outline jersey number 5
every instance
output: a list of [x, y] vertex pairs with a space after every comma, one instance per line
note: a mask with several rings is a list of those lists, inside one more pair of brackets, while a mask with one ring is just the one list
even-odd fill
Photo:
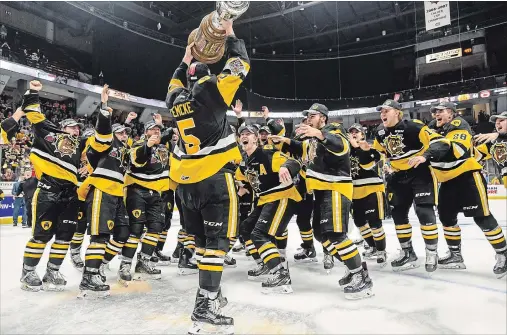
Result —
[[182, 120], [178, 121], [177, 120], [177, 124], [180, 134], [185, 146], [187, 154], [193, 154], [197, 153], [200, 149], [200, 145], [201, 143], [200, 139], [193, 135], [187, 134], [186, 132], [188, 129], [195, 128], [195, 121], [191, 118]]

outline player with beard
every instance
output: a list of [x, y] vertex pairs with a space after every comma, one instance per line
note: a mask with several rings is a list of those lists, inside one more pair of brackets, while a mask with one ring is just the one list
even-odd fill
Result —
[[363, 148], [368, 149], [363, 128], [360, 124], [353, 124], [349, 129], [348, 139], [351, 145], [351, 170], [353, 181], [353, 194], [352, 207], [354, 219], [354, 223], [359, 229], [363, 238], [370, 248], [363, 253], [363, 257], [371, 259], [376, 257], [378, 265], [385, 266], [387, 258], [386, 248], [385, 233], [382, 224], [384, 217], [384, 206], [383, 202], [385, 189], [383, 181], [376, 170], [376, 164], [380, 159], [378, 152], [368, 150], [363, 152]]
[[302, 159], [306, 166], [306, 186], [309, 191], [313, 191], [315, 198], [313, 222], [313, 229], [316, 238], [328, 250], [329, 254], [343, 261], [347, 269], [344, 277], [338, 283], [344, 290], [346, 299], [359, 299], [373, 296], [372, 283], [366, 268], [366, 264], [362, 262], [357, 248], [347, 236], [349, 215], [353, 193], [352, 179], [350, 175], [350, 146], [341, 127], [335, 124], [328, 124], [328, 110], [326, 106], [316, 103], [311, 106], [309, 110], [304, 111], [303, 115], [308, 116], [308, 125], [301, 125], [296, 132], [302, 142], [281, 137], [272, 137], [289, 145], [290, 152]]
[[236, 180], [248, 182], [259, 197], [256, 207], [246, 221], [254, 225], [253, 230], [246, 224], [242, 224], [242, 234], [247, 241], [251, 240], [258, 254], [258, 263], [266, 269], [261, 274], [269, 272], [270, 276], [262, 285], [266, 293], [292, 293], [290, 276], [288, 266], [284, 262], [285, 254], [276, 247], [276, 237], [284, 233], [290, 220], [295, 212], [297, 202], [301, 201], [301, 197], [293, 181], [300, 171], [300, 164], [295, 160], [274, 149], [267, 149], [259, 145], [257, 132], [253, 126], [242, 126], [239, 130], [241, 145], [247, 156], [245, 161], [236, 171]]
[[[19, 122], [22, 116], [26, 116], [31, 123], [35, 134], [30, 156], [39, 183], [32, 200], [32, 236], [26, 246], [23, 261], [23, 266], [21, 280], [21, 288], [30, 291], [39, 291], [42, 287], [46, 290], [62, 291], [67, 283], [59, 270], [68, 249], [78, 221], [78, 200], [76, 192], [78, 182], [77, 178], [81, 155], [81, 150], [79, 138], [82, 125], [72, 119], [63, 120], [60, 124], [61, 128], [57, 127], [47, 119], [41, 111], [38, 91], [42, 90], [42, 84], [35, 80], [30, 82], [30, 87], [23, 97], [22, 105], [7, 122]], [[41, 281], [36, 272], [36, 268], [44, 252], [46, 245], [54, 237], [56, 238], [51, 247], [46, 273]]]
[[415, 203], [415, 211], [421, 226], [421, 230], [426, 246], [426, 258], [425, 267], [427, 272], [436, 271], [438, 258], [437, 252], [438, 234], [435, 213], [433, 207], [436, 203], [437, 189], [437, 182], [430, 169], [428, 159], [439, 160], [446, 154], [449, 148], [448, 141], [441, 136], [431, 130], [419, 120], [402, 120], [401, 104], [393, 100], [386, 100], [382, 105], [377, 107], [384, 125], [378, 127], [373, 145], [373, 149], [386, 155], [394, 172], [391, 176], [390, 189], [393, 195], [391, 201], [393, 208], [392, 214], [398, 237], [402, 250], [399, 257], [391, 263], [393, 270], [398, 271], [418, 267], [416, 254], [412, 246], [412, 227], [409, 222], [408, 217], [410, 207]]
[[238, 214], [238, 201], [233, 175], [236, 161], [242, 160], [235, 137], [227, 121], [226, 114], [239, 87], [249, 72], [250, 67], [244, 41], [237, 39], [232, 28], [232, 21], [222, 21], [221, 24], [225, 31], [227, 60], [224, 68], [218, 76], [211, 74], [208, 65], [198, 62], [192, 63], [191, 43], [187, 48], [181, 64], [174, 73], [169, 85], [166, 103], [169, 110], [176, 123], [181, 139], [171, 156], [170, 178], [179, 184], [177, 191], [181, 199], [187, 232], [196, 236], [196, 256], [199, 268], [199, 287], [196, 297], [194, 310], [191, 318], [193, 322], [189, 332], [193, 334], [210, 331], [233, 332], [234, 320], [221, 314], [220, 284], [223, 270], [224, 259], [229, 249], [229, 239], [237, 236]]

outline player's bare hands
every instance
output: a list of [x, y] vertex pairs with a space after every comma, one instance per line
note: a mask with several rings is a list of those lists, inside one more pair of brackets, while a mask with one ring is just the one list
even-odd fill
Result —
[[288, 144], [290, 144], [290, 139], [282, 136], [274, 135], [269, 135], [268, 138], [274, 142], [282, 142]]
[[261, 109], [263, 114], [263, 118], [266, 119], [269, 117], [269, 108], [266, 106], [262, 106]]
[[285, 167], [281, 167], [279, 171], [279, 179], [280, 183], [284, 184], [288, 184], [292, 182], [292, 178], [290, 173], [288, 169]]
[[220, 23], [223, 29], [225, 30], [227, 36], [228, 35], [233, 35], [234, 33], [232, 26], [233, 25], [233, 21], [231, 20], [222, 20]]
[[183, 58], [183, 62], [188, 65], [190, 65], [191, 61], [193, 60], [192, 51], [191, 52], [192, 47], [196, 44], [193, 42], [187, 46], [185, 52], [185, 54]]
[[302, 124], [301, 124], [299, 128], [296, 131], [296, 135], [300, 136], [303, 138], [309, 138], [314, 137], [319, 139], [323, 141], [324, 137], [321, 131], [308, 125]]
[[163, 125], [162, 120], [162, 116], [160, 114], [156, 113], [157, 114], [153, 114], [153, 119], [157, 125], [161, 126]]
[[240, 187], [238, 191], [239, 192], [237, 192], [240, 197], [246, 194], [250, 194], [250, 192], [248, 191], [249, 190], [243, 187]]
[[349, 133], [348, 136], [349, 143], [350, 143], [352, 147], [357, 148], [359, 147], [359, 143], [358, 142], [352, 135], [352, 134]]
[[128, 115], [126, 120], [125, 123], [129, 123], [133, 120], [137, 118], [137, 113], [133, 112], [130, 112]]
[[29, 88], [32, 90], [40, 91], [42, 89], [42, 85], [40, 81], [36, 80], [31, 80], [29, 84]]
[[477, 144], [490, 143], [494, 141], [498, 138], [499, 134], [500, 133], [489, 133], [487, 134], [479, 134], [475, 136], [474, 137], [474, 142]]
[[359, 147], [360, 148], [364, 151], [369, 151], [371, 148], [370, 144], [366, 141], [364, 140], [360, 140], [362, 141], [358, 141]]
[[151, 135], [147, 142], [147, 146], [151, 148], [152, 147], [155, 145], [160, 143], [160, 136], [158, 135]]
[[238, 118], [241, 117], [242, 110], [243, 106], [243, 103], [238, 99], [235, 104], [232, 108], [234, 112]]
[[107, 103], [110, 91], [109, 88], [110, 87], [106, 84], [105, 84], [101, 92], [101, 102], [103, 103]]
[[417, 156], [409, 159], [408, 164], [410, 167], [414, 167], [415, 168], [419, 166], [421, 164], [425, 162], [426, 162], [426, 158], [422, 156]]

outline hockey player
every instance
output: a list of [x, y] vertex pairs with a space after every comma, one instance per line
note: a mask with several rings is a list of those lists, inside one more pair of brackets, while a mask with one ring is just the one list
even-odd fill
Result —
[[[77, 224], [78, 219], [77, 176], [80, 163], [81, 151], [79, 137], [82, 125], [72, 119], [63, 120], [60, 124], [60, 129], [46, 119], [40, 111], [39, 92], [42, 88], [42, 84], [35, 80], [30, 82], [30, 86], [23, 98], [22, 107], [16, 111], [12, 118], [17, 122], [24, 114], [32, 124], [35, 135], [30, 157], [36, 173], [39, 183], [32, 200], [32, 232], [33, 236], [28, 242], [25, 249], [21, 281], [22, 290], [39, 291], [42, 286], [44, 290], [55, 290], [60, 291], [64, 289], [66, 282], [59, 269], [64, 259]], [[41, 282], [35, 270], [44, 252], [46, 244], [55, 236], [50, 253], [46, 273]]]
[[[301, 197], [293, 182], [293, 178], [298, 176], [300, 165], [296, 160], [288, 158], [279, 151], [272, 149], [266, 149], [258, 144], [258, 135], [256, 129], [252, 126], [242, 126], [239, 130], [241, 146], [248, 157], [236, 172], [236, 180], [247, 181], [259, 197], [256, 208], [247, 220], [255, 225], [251, 234], [251, 239], [262, 263], [259, 275], [269, 272], [271, 276], [262, 285], [265, 292], [286, 293], [292, 293], [291, 282], [288, 267], [282, 263], [282, 257], [285, 258], [285, 254], [275, 246], [277, 236], [283, 236], [289, 222], [296, 210], [296, 203], [301, 201]], [[242, 225], [242, 236], [248, 236], [250, 231], [246, 225]], [[249, 277], [253, 275], [249, 272]]]
[[377, 127], [373, 148], [379, 152], [385, 154], [390, 161], [390, 165], [395, 172], [391, 175], [390, 189], [393, 195], [391, 200], [393, 207], [392, 215], [396, 227], [397, 235], [402, 248], [400, 256], [391, 263], [393, 270], [398, 271], [417, 267], [417, 257], [411, 243], [412, 227], [408, 220], [408, 213], [413, 203], [421, 226], [421, 230], [426, 246], [426, 271], [431, 272], [436, 271], [438, 258], [437, 252], [438, 232], [435, 214], [433, 207], [436, 203], [437, 189], [437, 183], [429, 167], [429, 158], [439, 159], [448, 152], [449, 145], [445, 139], [431, 130], [420, 121], [402, 120], [401, 104], [393, 100], [386, 100], [382, 105], [377, 107], [384, 125]]
[[247, 52], [243, 41], [236, 38], [232, 26], [232, 21], [221, 21], [226, 35], [226, 50], [227, 60], [223, 71], [217, 76], [211, 74], [207, 65], [199, 62], [192, 63], [191, 44], [187, 48], [182, 62], [175, 72], [170, 82], [166, 102], [171, 114], [175, 118], [181, 139], [171, 156], [171, 179], [179, 184], [177, 191], [181, 199], [187, 232], [196, 235], [196, 244], [203, 256], [199, 263], [199, 285], [189, 333], [200, 333], [210, 328], [224, 332], [233, 332], [233, 318], [221, 314], [219, 294], [224, 258], [229, 249], [229, 238], [237, 236], [238, 202], [233, 176], [234, 162], [241, 159], [235, 135], [231, 130], [226, 118], [226, 112], [232, 101], [236, 92], [248, 73], [250, 68]]
[[351, 173], [353, 180], [353, 194], [352, 207], [354, 219], [354, 223], [359, 229], [363, 238], [370, 248], [363, 253], [363, 257], [368, 258], [376, 257], [378, 265], [385, 266], [387, 258], [386, 248], [385, 233], [382, 224], [384, 217], [384, 204], [383, 204], [385, 188], [383, 182], [375, 168], [377, 163], [380, 159], [380, 155], [375, 151], [363, 151], [361, 147], [368, 149], [363, 128], [360, 124], [354, 124], [348, 129], [349, 133], [348, 138], [351, 145], [351, 153], [350, 157], [351, 165]]
[[289, 149], [296, 157], [301, 157], [306, 166], [306, 186], [309, 191], [313, 191], [315, 198], [313, 222], [313, 229], [317, 240], [321, 241], [331, 256], [335, 256], [344, 262], [347, 269], [345, 276], [338, 282], [344, 289], [346, 299], [359, 299], [372, 296], [372, 283], [365, 266], [362, 262], [357, 248], [347, 236], [348, 221], [353, 192], [352, 179], [350, 175], [350, 146], [340, 125], [328, 124], [328, 110], [326, 106], [316, 103], [303, 113], [308, 119], [308, 125], [301, 125], [295, 133], [303, 140], [302, 142], [285, 138], [277, 138], [289, 145]]
[[79, 288], [81, 292], [78, 297], [83, 298], [89, 295], [99, 297], [109, 296], [109, 285], [105, 284], [105, 276], [103, 268], [121, 249], [129, 237], [129, 219], [123, 199], [124, 175], [128, 166], [127, 129], [119, 124], [111, 125], [111, 117], [112, 109], [107, 106], [109, 89], [106, 84], [101, 93], [101, 105], [97, 120], [95, 135], [91, 138], [87, 152], [87, 158], [93, 170], [78, 189], [78, 194], [81, 199], [85, 199], [86, 216], [90, 223], [90, 243], [86, 251], [84, 272]]

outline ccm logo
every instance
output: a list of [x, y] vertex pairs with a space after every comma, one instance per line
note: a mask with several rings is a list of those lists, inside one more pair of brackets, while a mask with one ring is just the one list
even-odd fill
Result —
[[476, 209], [479, 207], [477, 205], [473, 206], [463, 207], [463, 210], [471, 210]]
[[429, 196], [432, 194], [430, 193], [419, 193], [414, 196], [417, 197]]
[[374, 213], [375, 211], [375, 209], [372, 209], [365, 211], [365, 214]]
[[76, 225], [77, 223], [77, 222], [70, 220], [63, 220], [63, 223]]
[[221, 227], [223, 224], [223, 222], [213, 222], [204, 220], [204, 224], [209, 226], [212, 227]]
[[328, 219], [323, 219], [325, 220], [321, 220], [320, 223], [327, 223], [328, 221]]

